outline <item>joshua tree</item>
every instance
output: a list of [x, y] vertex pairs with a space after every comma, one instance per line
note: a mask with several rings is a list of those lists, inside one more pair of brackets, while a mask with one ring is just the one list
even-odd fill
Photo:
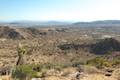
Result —
[[23, 48], [21, 44], [19, 44], [17, 52], [18, 52], [18, 62], [17, 60], [16, 66], [21, 65], [24, 63], [24, 54], [26, 54], [26, 52], [27, 52], [25, 48]]

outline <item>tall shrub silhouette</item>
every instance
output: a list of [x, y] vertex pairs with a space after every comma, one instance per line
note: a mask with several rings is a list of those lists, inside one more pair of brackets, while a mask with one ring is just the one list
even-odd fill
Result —
[[21, 46], [23, 45], [19, 44], [17, 51], [18, 55], [18, 60], [16, 64], [17, 66], [20, 65], [24, 64], [24, 56], [27, 52], [25, 48]]

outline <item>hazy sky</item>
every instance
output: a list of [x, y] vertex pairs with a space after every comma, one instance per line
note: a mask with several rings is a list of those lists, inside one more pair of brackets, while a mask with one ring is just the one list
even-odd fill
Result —
[[120, 20], [120, 0], [0, 0], [0, 21], [4, 21], [21, 20], [34, 20], [36, 21], [41, 20], [39, 21], [46, 20], [44, 21], [49, 20], [68, 21], [85, 21], [102, 20], [116, 20], [114, 19]]

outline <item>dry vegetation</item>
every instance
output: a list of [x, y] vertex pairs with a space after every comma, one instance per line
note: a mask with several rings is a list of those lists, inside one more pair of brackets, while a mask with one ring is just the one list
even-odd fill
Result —
[[[95, 35], [91, 29], [88, 32], [88, 29], [78, 28], [21, 28], [11, 27], [5, 26], [7, 27], [0, 27], [0, 73], [2, 73], [7, 70], [12, 70], [12, 73], [7, 77], [16, 80], [16, 79], [23, 80], [31, 80], [31, 78], [39, 78], [39, 80], [91, 80], [118, 80], [120, 79], [119, 75], [120, 71], [119, 72], [120, 64], [120, 54], [119, 49], [120, 45], [119, 40], [119, 36], [113, 38], [105, 39], [104, 40], [102, 36], [107, 34], [111, 35], [116, 34], [114, 35], [118, 35], [118, 33], [111, 33], [104, 32], [95, 33], [98, 32], [94, 30]], [[23, 60], [21, 65], [16, 65], [18, 58], [22, 56]], [[17, 45], [21, 44], [21, 48], [19, 52], [18, 50], [19, 46]], [[3, 80], [10, 80], [8, 79], [4, 79], [0, 78]], [[101, 51], [101, 46], [103, 49]], [[3, 68], [5, 68], [6, 69], [4, 71]], [[22, 53], [25, 51], [25, 54]], [[102, 53], [101, 55], [100, 50]], [[99, 54], [96, 53], [98, 52]]]

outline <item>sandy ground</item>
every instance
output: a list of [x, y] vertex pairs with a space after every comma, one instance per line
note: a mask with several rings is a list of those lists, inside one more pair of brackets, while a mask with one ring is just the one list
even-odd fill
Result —
[[112, 77], [107, 77], [103, 75], [97, 74], [93, 74], [91, 75], [87, 75], [89, 76], [85, 77], [82, 79], [80, 80], [118, 80]]

